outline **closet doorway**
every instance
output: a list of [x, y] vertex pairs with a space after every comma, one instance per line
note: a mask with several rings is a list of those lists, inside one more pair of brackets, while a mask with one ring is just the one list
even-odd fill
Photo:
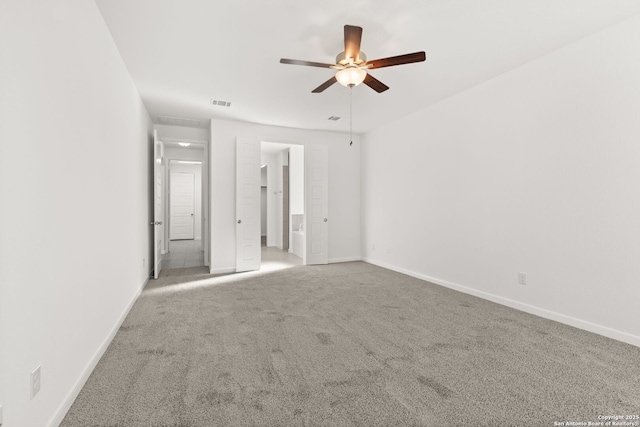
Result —
[[267, 142], [262, 141], [261, 146], [261, 229], [263, 244], [263, 254], [277, 255], [277, 251], [294, 256], [302, 263], [304, 246], [304, 231], [302, 227], [304, 216], [304, 161], [304, 146], [294, 144]]

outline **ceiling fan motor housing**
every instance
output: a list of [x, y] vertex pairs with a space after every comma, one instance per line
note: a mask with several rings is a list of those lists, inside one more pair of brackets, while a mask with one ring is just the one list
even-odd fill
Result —
[[[336, 64], [339, 64], [344, 66], [348, 65], [352, 62], [350, 58], [345, 57], [345, 53], [344, 51], [342, 52], [336, 56]], [[360, 51], [357, 58], [353, 58], [353, 64], [354, 64], [359, 66], [364, 64], [367, 62], [367, 58], [365, 53], [361, 51]]]

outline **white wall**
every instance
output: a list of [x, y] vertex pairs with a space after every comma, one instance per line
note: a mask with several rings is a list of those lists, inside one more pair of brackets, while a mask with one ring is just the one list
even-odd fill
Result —
[[329, 262], [360, 259], [360, 154], [359, 139], [354, 136], [354, 145], [350, 148], [348, 135], [339, 133], [303, 130], [222, 120], [212, 120], [211, 139], [211, 192], [213, 205], [211, 215], [212, 271], [234, 271], [235, 267], [235, 141], [237, 136], [256, 137], [262, 141], [289, 143], [302, 143], [306, 146], [325, 143], [329, 148]]
[[289, 163], [290, 185], [290, 214], [304, 214], [304, 146], [291, 146], [289, 149]]
[[[0, 7], [0, 195], [0, 402], [4, 409], [4, 425], [8, 427], [37, 427], [57, 425], [144, 285], [150, 271], [152, 202], [151, 198], [152, 123], [94, 2], [76, 0], [34, 1], [5, 0]], [[39, 364], [42, 368], [41, 392], [31, 400], [29, 396], [29, 372]]]
[[293, 253], [293, 224], [292, 215], [304, 214], [304, 147], [291, 145], [289, 149], [289, 176], [290, 174], [289, 185], [290, 189], [289, 194], [289, 244], [289, 251]]
[[[640, 345], [640, 313], [633, 303], [640, 300], [640, 220], [639, 164], [640, 154], [640, 18], [636, 17], [557, 51], [416, 114], [368, 133], [362, 141], [363, 254], [366, 260], [628, 342]], [[519, 286], [517, 272], [526, 272], [528, 284]]]
[[[190, 173], [194, 175], [194, 240], [202, 240], [202, 207], [203, 209], [202, 200], [202, 166], [198, 164], [183, 164], [173, 161], [169, 166], [170, 170], [170, 174], [173, 173]], [[170, 190], [171, 183], [170, 178], [167, 186]], [[168, 202], [170, 206], [171, 198], [171, 194], [169, 194]], [[170, 226], [170, 215], [169, 218], [169, 228]]]
[[170, 161], [175, 160], [197, 161], [204, 162], [205, 160], [204, 149], [198, 149], [170, 147], [165, 147], [164, 155], [168, 165]]
[[188, 142], [193, 141], [195, 142], [210, 141], [210, 128], [196, 128], [184, 126], [166, 125], [154, 124], [153, 126], [158, 132], [159, 139], [163, 139], [182, 140]]

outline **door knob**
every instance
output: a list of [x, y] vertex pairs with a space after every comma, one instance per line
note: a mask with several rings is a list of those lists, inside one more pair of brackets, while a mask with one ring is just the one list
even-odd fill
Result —
[[238, 220], [237, 223], [240, 224], [243, 222], [240, 220]]
[[189, 215], [194, 216], [194, 214], [192, 213]]
[[324, 222], [327, 222], [329, 220], [326, 218], [324, 218]]
[[162, 221], [153, 221], [149, 224], [152, 225], [162, 225]]

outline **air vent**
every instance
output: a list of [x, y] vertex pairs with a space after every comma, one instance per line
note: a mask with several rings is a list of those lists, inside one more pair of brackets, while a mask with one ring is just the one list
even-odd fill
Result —
[[335, 121], [339, 120], [342, 118], [337, 116], [336, 116], [332, 116], [328, 118], [328, 120]]
[[222, 107], [229, 107], [231, 106], [231, 102], [218, 100], [211, 100], [211, 105]]

